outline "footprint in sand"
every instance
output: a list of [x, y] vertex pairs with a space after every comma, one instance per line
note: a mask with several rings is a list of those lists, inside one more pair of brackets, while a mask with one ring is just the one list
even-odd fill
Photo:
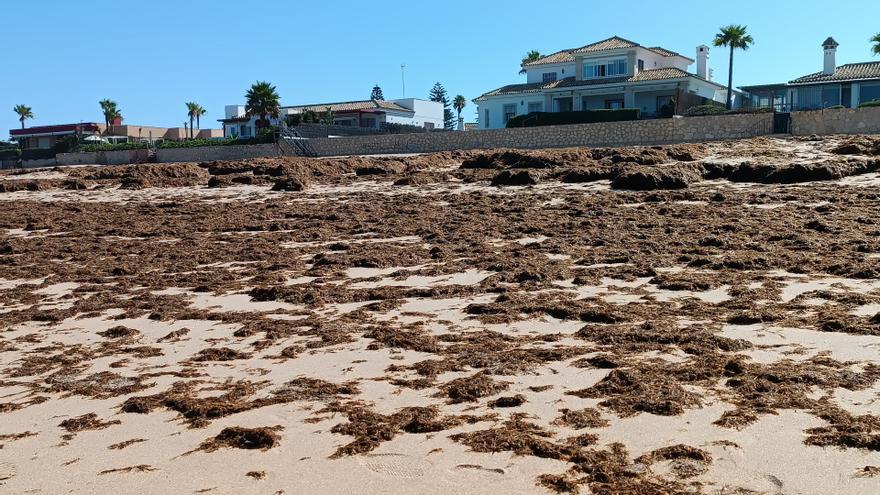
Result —
[[0, 462], [0, 485], [4, 484], [3, 482], [10, 479], [16, 475], [16, 468], [13, 464], [6, 462]]
[[361, 465], [374, 472], [383, 475], [392, 477], [409, 479], [422, 477], [432, 468], [432, 464], [425, 460], [402, 454], [391, 454], [373, 454], [363, 456], [357, 460]]

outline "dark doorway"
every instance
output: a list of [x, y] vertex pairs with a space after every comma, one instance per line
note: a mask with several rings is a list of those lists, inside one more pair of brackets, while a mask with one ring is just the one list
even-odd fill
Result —
[[773, 132], [775, 134], [791, 134], [791, 113], [774, 113]]

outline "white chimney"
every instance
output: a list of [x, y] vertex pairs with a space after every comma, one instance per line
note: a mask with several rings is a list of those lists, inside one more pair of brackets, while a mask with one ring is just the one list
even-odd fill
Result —
[[828, 37], [822, 45], [824, 49], [824, 65], [823, 74], [828, 75], [834, 74], [836, 67], [836, 50], [839, 45], [832, 37]]
[[708, 67], [709, 63], [709, 47], [705, 45], [701, 45], [697, 47], [697, 75], [702, 78], [707, 80], [711, 80], [711, 74]]

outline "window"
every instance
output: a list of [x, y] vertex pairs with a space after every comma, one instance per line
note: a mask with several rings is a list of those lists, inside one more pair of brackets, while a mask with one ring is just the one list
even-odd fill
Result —
[[361, 127], [364, 128], [376, 128], [376, 119], [374, 118], [363, 118], [361, 121]]
[[503, 107], [504, 122], [505, 124], [512, 118], [516, 116], [516, 104], [505, 104]]
[[613, 77], [622, 76], [627, 74], [627, 59], [615, 59], [615, 60], [585, 63], [584, 68], [584, 78], [589, 79], [607, 77]]
[[636, 62], [638, 63], [638, 69], [640, 72], [645, 70], [645, 65], [644, 60], [640, 59]]
[[245, 125], [241, 125], [240, 128], [240, 136], [244, 138], [251, 137], [250, 127]]
[[532, 113], [541, 112], [543, 111], [543, 102], [531, 102], [529, 103], [528, 104], [528, 113]]
[[427, 130], [433, 130], [435, 127], [434, 123], [430, 123], [426, 122], [424, 124], [424, 128]]
[[490, 119], [489, 121], [490, 114], [488, 109], [486, 109], [484, 113], [484, 128], [489, 128], [490, 124]]
[[605, 100], [605, 109], [610, 109], [615, 110], [624, 108], [624, 100], [620, 99], [614, 99], [610, 100]]
[[544, 84], [549, 83], [556, 82], [557, 80], [557, 73], [555, 72], [549, 72], [547, 73], [543, 73], [542, 78]]
[[876, 100], [880, 100], [880, 84], [867, 83], [863, 83], [860, 85], [859, 96], [859, 104], [864, 103]]

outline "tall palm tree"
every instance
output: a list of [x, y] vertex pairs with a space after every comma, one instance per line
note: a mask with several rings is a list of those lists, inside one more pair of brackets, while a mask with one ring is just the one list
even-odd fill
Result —
[[[521, 64], [523, 66], [528, 63], [536, 61], [544, 57], [539, 51], [535, 50], [530, 50], [523, 58]], [[519, 74], [525, 74], [527, 70], [523, 67], [519, 72]]]
[[257, 122], [257, 128], [269, 126], [268, 117], [278, 118], [280, 111], [280, 98], [275, 87], [268, 82], [262, 81], [258, 81], [246, 92], [246, 112], [248, 116], [259, 116], [260, 118]]
[[[189, 131], [191, 140], [194, 136], [194, 129], [200, 126], [200, 117], [206, 113], [206, 110], [198, 104], [194, 102], [186, 102], [187, 111], [187, 115], [190, 121]], [[195, 120], [196, 127], [193, 126], [193, 121]]]
[[101, 107], [107, 129], [112, 130], [114, 121], [123, 117], [122, 116], [119, 110], [116, 102], [108, 99], [104, 99], [99, 102], [99, 106]]
[[200, 128], [200, 117], [206, 114], [207, 110], [199, 105], [196, 114], [196, 122], [197, 128], [201, 129]]
[[25, 127], [25, 120], [34, 118], [31, 107], [22, 104], [14, 106], [14, 112], [19, 116], [19, 120], [21, 123], [21, 128], [24, 129]]
[[729, 65], [729, 79], [727, 89], [727, 100], [726, 107], [729, 111], [732, 107], [733, 62], [735, 49], [739, 49], [746, 51], [750, 46], [754, 44], [754, 40], [751, 35], [747, 34], [747, 26], [739, 25], [729, 25], [720, 28], [720, 32], [716, 36], [714, 40], [714, 46], [719, 47], [726, 46], [730, 48]]
[[463, 109], [467, 106], [467, 101], [463, 95], [457, 95], [453, 101], [453, 108], [456, 110], [459, 122], [461, 118], [461, 113]]
[[874, 44], [872, 48], [872, 51], [874, 55], [880, 55], [880, 33], [878, 33], [873, 36], [870, 41]]

